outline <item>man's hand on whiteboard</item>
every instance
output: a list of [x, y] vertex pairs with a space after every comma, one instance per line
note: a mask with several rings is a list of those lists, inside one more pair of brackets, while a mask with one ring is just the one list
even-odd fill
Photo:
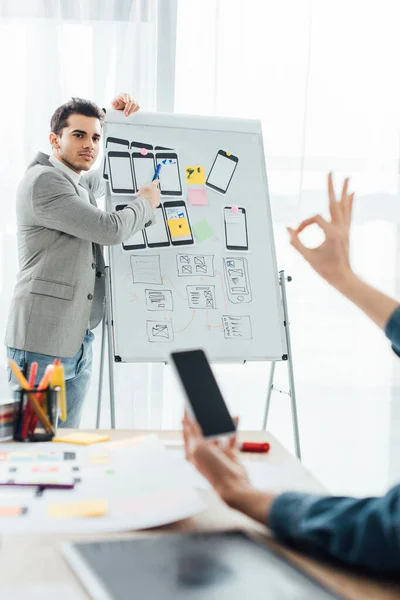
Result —
[[160, 190], [158, 186], [160, 180], [155, 180], [147, 185], [140, 188], [138, 192], [138, 196], [144, 196], [148, 201], [153, 209], [157, 208], [160, 204]]
[[[288, 227], [291, 245], [298, 250], [318, 274], [335, 287], [340, 287], [341, 283], [353, 274], [350, 264], [349, 253], [349, 237], [354, 193], [348, 195], [348, 187], [349, 179], [345, 179], [342, 187], [341, 198], [337, 202], [335, 194], [331, 172], [328, 177], [328, 185], [329, 205], [331, 220], [327, 221], [319, 214], [303, 221], [296, 230]], [[299, 234], [314, 223], [324, 231], [325, 239], [321, 245], [313, 249], [308, 248], [299, 240]]]
[[117, 96], [112, 102], [112, 108], [123, 111], [125, 116], [127, 117], [133, 113], [138, 111], [141, 108], [132, 96], [126, 93], [122, 93]]

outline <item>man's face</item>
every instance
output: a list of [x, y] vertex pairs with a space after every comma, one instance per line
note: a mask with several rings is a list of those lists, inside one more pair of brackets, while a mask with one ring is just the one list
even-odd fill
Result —
[[100, 121], [94, 117], [89, 117], [77, 114], [72, 114], [68, 119], [67, 126], [61, 131], [61, 135], [50, 134], [50, 141], [52, 145], [55, 156], [65, 164], [76, 172], [87, 171], [92, 167], [98, 155], [100, 146], [101, 128]]

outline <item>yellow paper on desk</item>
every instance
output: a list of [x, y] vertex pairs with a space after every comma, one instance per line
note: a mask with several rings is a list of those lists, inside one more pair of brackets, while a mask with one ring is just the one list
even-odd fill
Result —
[[59, 442], [75, 444], [84, 445], [89, 445], [95, 443], [104, 442], [109, 440], [110, 436], [105, 434], [101, 434], [84, 432], [73, 432], [65, 435], [54, 437], [52, 441], [55, 442]]
[[49, 505], [48, 510], [48, 516], [51, 518], [68, 518], [91, 517], [101, 517], [106, 515], [108, 511], [108, 505], [107, 501], [103, 499], [93, 500], [71, 503]]

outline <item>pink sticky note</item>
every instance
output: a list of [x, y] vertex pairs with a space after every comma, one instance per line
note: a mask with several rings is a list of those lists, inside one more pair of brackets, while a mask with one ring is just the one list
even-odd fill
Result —
[[233, 214], [234, 213], [238, 213], [239, 211], [239, 210], [238, 206], [232, 206], [231, 210]]
[[204, 206], [208, 205], [208, 199], [207, 194], [205, 189], [201, 189], [191, 188], [188, 191], [188, 200], [191, 205], [198, 206]]
[[140, 154], [144, 156], [146, 156], [148, 154], [148, 150], [145, 148], [141, 148], [140, 150]]

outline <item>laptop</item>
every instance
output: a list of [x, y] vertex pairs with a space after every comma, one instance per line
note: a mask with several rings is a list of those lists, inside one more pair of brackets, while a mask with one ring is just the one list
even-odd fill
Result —
[[67, 561], [93, 599], [98, 600], [242, 600], [331, 600], [339, 597], [305, 574], [266, 546], [253, 540], [243, 532], [223, 532], [217, 533], [174, 534], [154, 535], [143, 538], [64, 544], [63, 553]]

